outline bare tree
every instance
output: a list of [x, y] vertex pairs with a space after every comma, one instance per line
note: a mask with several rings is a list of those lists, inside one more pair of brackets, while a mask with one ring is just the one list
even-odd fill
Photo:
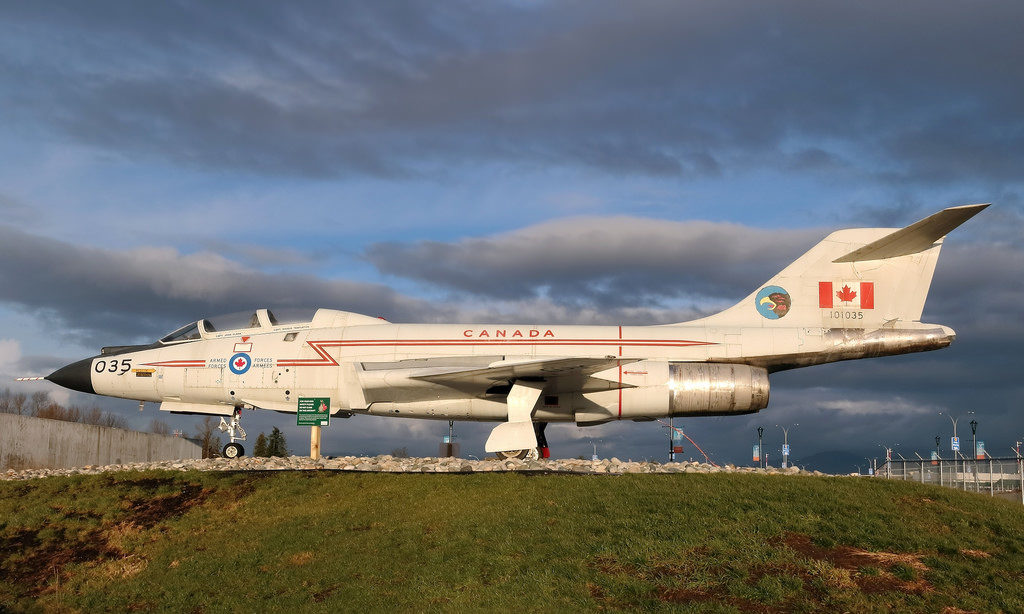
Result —
[[31, 413], [34, 417], [72, 422], [82, 422], [82, 416], [79, 408], [74, 406], [66, 408], [58, 404], [50, 404], [33, 410]]
[[13, 413], [21, 415], [25, 413], [25, 408], [27, 399], [25, 394], [21, 393], [16, 393], [10, 397], [11, 409], [11, 413]]
[[161, 435], [170, 435], [171, 431], [170, 427], [167, 423], [155, 418], [149, 423], [148, 432]]
[[129, 429], [129, 424], [126, 418], [118, 415], [104, 412], [101, 420], [98, 426], [103, 426], [107, 427], [125, 429]]
[[29, 411], [30, 415], [37, 415], [38, 412], [50, 406], [51, 404], [50, 398], [48, 393], [44, 391], [38, 391], [31, 394], [29, 401]]
[[219, 424], [213, 417], [207, 416], [203, 420], [198, 426], [195, 435], [195, 439], [199, 440], [202, 450], [202, 458], [208, 458], [219, 456], [221, 448], [221, 441], [219, 435], [216, 434]]
[[86, 424], [97, 425], [102, 425], [104, 414], [102, 410], [95, 406], [87, 410], [82, 411], [80, 421]]

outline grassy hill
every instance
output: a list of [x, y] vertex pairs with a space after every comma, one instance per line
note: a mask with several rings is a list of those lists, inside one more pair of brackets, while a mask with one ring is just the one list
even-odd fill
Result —
[[254, 611], [558, 611], [607, 609], [712, 612], [920, 611], [1024, 611], [1024, 511], [1019, 504], [947, 489], [871, 479], [706, 474], [598, 476], [510, 474], [376, 474], [296, 472], [231, 473], [127, 472], [0, 484], [0, 609], [55, 611], [134, 611], [156, 609], [189, 612]]

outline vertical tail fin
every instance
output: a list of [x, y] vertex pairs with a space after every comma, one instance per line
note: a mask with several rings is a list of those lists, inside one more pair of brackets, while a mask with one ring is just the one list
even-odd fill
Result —
[[872, 328], [919, 322], [944, 236], [989, 205], [979, 204], [947, 208], [903, 229], [864, 228], [835, 231], [738, 304], [720, 313], [701, 320], [704, 324], [729, 326], [840, 327]]

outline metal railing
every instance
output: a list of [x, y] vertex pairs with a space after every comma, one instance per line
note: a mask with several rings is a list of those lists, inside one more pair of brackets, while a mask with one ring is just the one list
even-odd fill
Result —
[[952, 459], [896, 460], [888, 461], [879, 466], [875, 472], [876, 477], [933, 484], [987, 494], [1005, 496], [1010, 493], [1020, 493], [1019, 500], [1024, 504], [1024, 459], [1019, 457], [973, 459], [964, 457]]

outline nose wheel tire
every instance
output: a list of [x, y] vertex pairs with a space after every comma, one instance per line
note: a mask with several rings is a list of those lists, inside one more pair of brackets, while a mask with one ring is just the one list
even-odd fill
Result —
[[223, 449], [222, 453], [225, 458], [231, 459], [240, 457], [244, 455], [244, 449], [241, 444], [235, 443], [228, 443]]
[[534, 448], [532, 449], [527, 449], [504, 451], [499, 451], [495, 453], [499, 460], [517, 459], [524, 460], [522, 459], [538, 460], [539, 454], [538, 449]]

